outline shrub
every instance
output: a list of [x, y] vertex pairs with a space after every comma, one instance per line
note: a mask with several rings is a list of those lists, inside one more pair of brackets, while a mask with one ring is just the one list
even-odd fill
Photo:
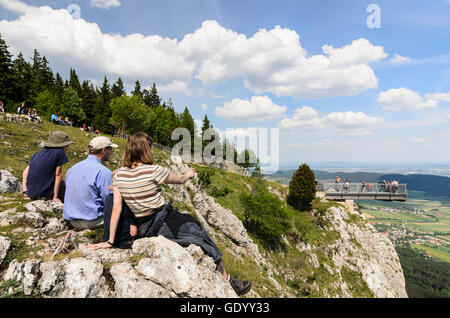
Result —
[[210, 195], [217, 198], [217, 197], [221, 197], [226, 196], [232, 192], [233, 191], [226, 187], [222, 188], [214, 187], [213, 188], [210, 193]]
[[209, 186], [211, 183], [211, 177], [216, 173], [212, 170], [205, 170], [201, 169], [203, 170], [197, 170], [199, 182], [204, 188]]
[[313, 172], [307, 164], [302, 164], [297, 170], [294, 174], [290, 182], [289, 187], [288, 203], [296, 209], [303, 210], [310, 210], [311, 208], [312, 202], [315, 197], [316, 189], [315, 176]]
[[244, 210], [245, 225], [249, 232], [261, 239], [261, 244], [267, 248], [275, 248], [284, 246], [281, 240], [281, 236], [288, 230], [289, 226], [287, 222], [287, 214], [280, 200], [276, 196], [272, 195], [265, 189], [254, 194], [249, 194], [245, 193], [241, 194], [240, 200]]

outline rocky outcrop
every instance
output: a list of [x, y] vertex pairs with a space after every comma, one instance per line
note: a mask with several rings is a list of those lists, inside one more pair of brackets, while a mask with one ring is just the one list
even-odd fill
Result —
[[[352, 211], [345, 208], [341, 208], [331, 207], [325, 217], [330, 221], [331, 225], [330, 229], [338, 232], [340, 238], [332, 244], [327, 247], [328, 252], [332, 257], [334, 263], [337, 268], [337, 272], [341, 272], [344, 267], [354, 272], [362, 273], [362, 277], [376, 297], [382, 298], [403, 297], [407, 297], [405, 286], [405, 281], [401, 265], [393, 244], [389, 239], [377, 231], [372, 225], [360, 222], [356, 223], [351, 220], [351, 213], [360, 215], [356, 210]], [[351, 292], [345, 288], [344, 282], [341, 283], [344, 288], [344, 293], [347, 297], [351, 297]]]
[[0, 236], [0, 265], [1, 265], [6, 256], [7, 253], [10, 247], [11, 241], [10, 239], [2, 236]]
[[165, 297], [207, 297], [224, 298], [237, 297], [230, 284], [224, 280], [219, 272], [215, 271], [215, 265], [212, 259], [204, 254], [198, 246], [191, 246], [185, 248], [161, 236], [136, 240], [131, 250], [112, 249], [95, 251], [82, 246], [77, 250], [79, 257], [70, 257], [57, 261], [46, 261], [34, 259], [19, 262], [13, 259], [1, 280], [13, 280], [19, 282], [24, 294], [28, 296], [35, 294], [45, 297], [60, 298], [94, 298], [117, 297], [121, 298], [130, 297], [134, 298]]
[[[259, 262], [265, 263], [264, 259], [259, 252], [257, 246], [248, 235], [243, 223], [235, 216], [231, 210], [224, 208], [216, 202], [214, 198], [206, 194], [195, 182], [190, 181], [182, 189], [173, 187], [177, 192], [182, 194], [171, 198], [176, 201], [189, 202], [195, 210], [197, 216], [206, 228], [212, 227], [227, 237], [234, 245], [236, 251], [250, 256]], [[182, 161], [181, 157], [172, 156], [169, 165], [174, 173], [185, 173], [190, 167]], [[194, 194], [192, 198], [184, 188], [189, 187]]]
[[22, 187], [20, 180], [12, 175], [9, 171], [5, 170], [0, 170], [0, 193], [9, 193], [14, 192], [21, 191]]

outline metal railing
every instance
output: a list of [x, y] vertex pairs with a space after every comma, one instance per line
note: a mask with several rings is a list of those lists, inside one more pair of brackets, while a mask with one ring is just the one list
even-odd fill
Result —
[[323, 183], [323, 188], [325, 193], [330, 194], [334, 193], [337, 194], [360, 194], [364, 193], [371, 194], [392, 194], [407, 195], [407, 188], [406, 184], [390, 185], [392, 184], [362, 183], [348, 183], [350, 184], [342, 183]]

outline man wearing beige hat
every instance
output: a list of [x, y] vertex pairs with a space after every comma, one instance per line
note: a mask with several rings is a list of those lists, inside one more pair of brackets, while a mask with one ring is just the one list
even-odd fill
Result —
[[111, 171], [102, 164], [109, 160], [114, 148], [119, 147], [106, 137], [100, 136], [92, 139], [89, 145], [89, 154], [87, 158], [71, 167], [67, 172], [66, 177], [66, 188], [63, 214], [63, 218], [71, 223], [74, 228], [79, 230], [99, 228], [103, 226], [103, 216], [105, 199], [112, 192], [108, 188], [112, 184]]
[[24, 196], [35, 200], [39, 199], [50, 200], [61, 202], [64, 198], [64, 183], [62, 180], [62, 166], [69, 161], [65, 153], [71, 143], [73, 144], [70, 137], [67, 133], [60, 131], [53, 131], [44, 144], [44, 149], [34, 154], [31, 159], [28, 165], [23, 172], [23, 179], [22, 184]]

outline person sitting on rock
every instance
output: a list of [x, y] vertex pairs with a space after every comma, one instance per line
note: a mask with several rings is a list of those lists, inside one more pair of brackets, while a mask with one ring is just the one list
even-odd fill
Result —
[[87, 159], [76, 164], [69, 169], [66, 174], [66, 184], [65, 203], [63, 213], [63, 218], [68, 221], [77, 230], [93, 229], [98, 228], [103, 226], [103, 214], [106, 197], [112, 192], [108, 188], [112, 185], [111, 171], [102, 164], [109, 160], [114, 148], [119, 146], [110, 141], [107, 137], [100, 136], [92, 139], [89, 144], [89, 154]]
[[62, 179], [62, 166], [69, 161], [65, 153], [72, 142], [70, 137], [67, 133], [60, 131], [55, 131], [49, 135], [48, 141], [44, 143], [44, 149], [34, 154], [31, 159], [29, 164], [23, 172], [23, 179], [22, 183], [24, 196], [36, 200], [40, 199], [51, 200], [62, 203], [64, 199], [65, 185]]
[[163, 183], [170, 184], [183, 184], [195, 176], [193, 168], [183, 175], [171, 174], [168, 168], [154, 164], [153, 147], [153, 139], [144, 133], [138, 133], [129, 137], [125, 148], [123, 167], [117, 170], [113, 177], [113, 206], [110, 224], [108, 241], [88, 246], [93, 249], [110, 248], [115, 244], [115, 236], [121, 215], [124, 200], [136, 218], [139, 238], [157, 236], [161, 235], [185, 247], [194, 244], [200, 246], [205, 253], [213, 259], [217, 266], [216, 268], [230, 284], [238, 295], [243, 295], [250, 291], [253, 282], [247, 281], [241, 281], [230, 277], [225, 270], [221, 252], [200, 223], [192, 215], [181, 213], [163, 198], [161, 186]]

